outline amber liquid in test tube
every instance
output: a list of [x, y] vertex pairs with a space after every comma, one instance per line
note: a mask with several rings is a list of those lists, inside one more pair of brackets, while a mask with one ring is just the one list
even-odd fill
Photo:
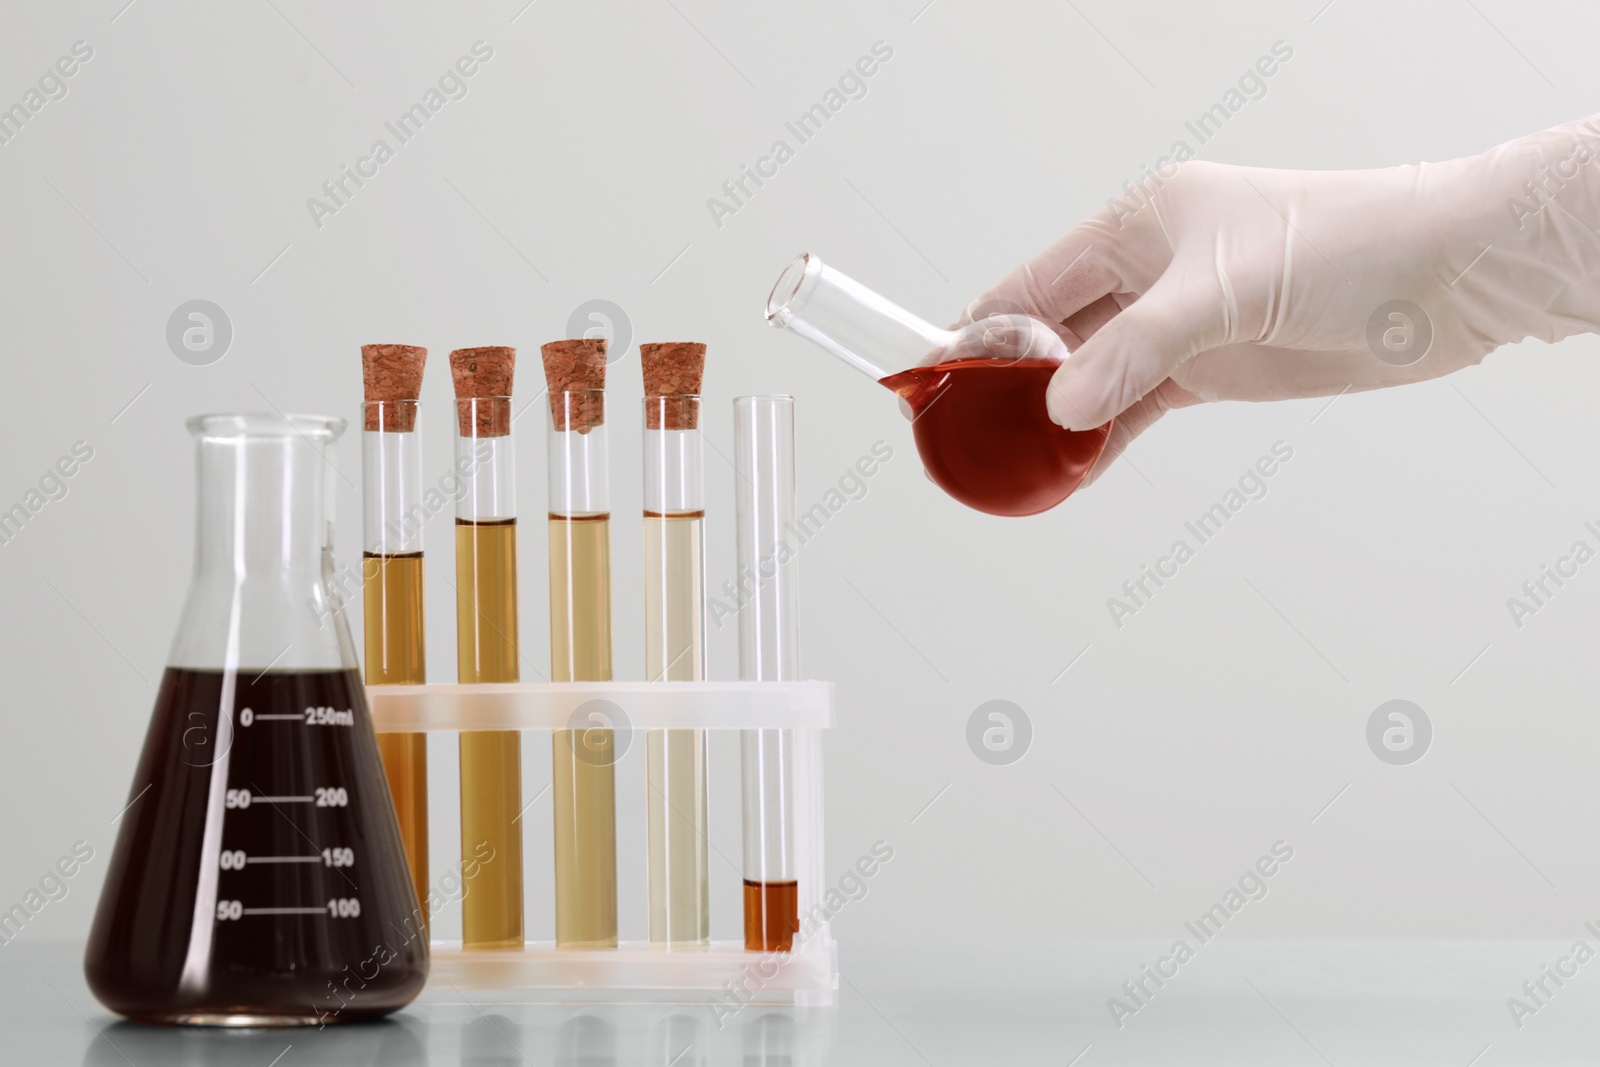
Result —
[[[608, 455], [603, 391], [606, 343], [602, 338], [552, 342], [542, 347], [550, 396], [548, 433], [549, 561], [552, 682], [612, 680]], [[603, 707], [579, 707], [579, 721], [552, 734], [556, 943], [561, 948], [614, 948], [617, 944], [617, 893], [614, 765], [617, 756], [615, 733]]]
[[[800, 680], [796, 562], [792, 558], [791, 532], [797, 515], [795, 471], [794, 402], [789, 396], [746, 396], [734, 400], [737, 557], [740, 577], [751, 576], [754, 591], [739, 612], [741, 678], [753, 681], [793, 681]], [[798, 886], [795, 862], [793, 736], [788, 730], [763, 729], [742, 731], [742, 785], [744, 808], [744, 922], [746, 950], [767, 952], [790, 951], [798, 925]]]
[[[644, 472], [644, 555], [646, 678], [651, 681], [697, 681], [705, 679], [703, 545], [704, 501], [702, 441], [698, 427], [700, 397], [670, 390], [699, 389], [706, 346], [696, 343], [641, 344], [640, 350], [645, 380]], [[704, 730], [651, 730], [647, 735], [649, 937], [652, 942], [689, 945], [709, 944], [708, 812], [707, 807], [707, 736]]]
[[[423, 594], [423, 518], [412, 510], [421, 503], [421, 455], [417, 399], [426, 358], [425, 347], [385, 344], [362, 346], [364, 390], [363, 418], [364, 550], [363, 556], [364, 664], [367, 685], [426, 683]], [[378, 733], [377, 743], [394, 805], [425, 934], [427, 928], [429, 855], [426, 733]]]
[[[458, 676], [461, 684], [519, 682], [519, 664], [515, 502], [510, 399], [515, 351], [509, 347], [454, 350], [450, 357], [458, 410], [457, 464], [467, 487], [457, 504], [456, 543], [457, 642]], [[460, 733], [461, 844], [465, 893], [462, 902], [463, 942], [465, 948], [518, 949], [524, 944], [520, 734], [515, 731], [468, 731]]]

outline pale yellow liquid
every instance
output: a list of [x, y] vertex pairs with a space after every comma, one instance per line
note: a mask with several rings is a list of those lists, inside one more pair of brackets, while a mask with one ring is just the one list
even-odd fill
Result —
[[[426, 682], [423, 597], [423, 558], [420, 552], [394, 555], [368, 554], [363, 559], [365, 678], [366, 684], [422, 684]], [[418, 917], [425, 937], [428, 923], [428, 874], [429, 862], [426, 734], [418, 733], [379, 733], [377, 739], [419, 907]]]
[[[520, 733], [513, 731], [468, 731], [460, 734], [461, 841], [465, 895], [462, 901], [463, 943], [467, 948], [521, 948], [523, 944], [523, 860], [519, 817], [521, 809]], [[516, 551], [516, 525], [514, 519], [477, 523], [458, 519], [456, 529], [458, 674], [461, 684], [519, 681]]]
[[[706, 734], [698, 730], [658, 730], [647, 733], [649, 934], [651, 942], [702, 943], [709, 941], [709, 898], [707, 842]], [[687, 513], [645, 513], [643, 525], [644, 560], [646, 676], [650, 681], [690, 681], [703, 680], [702, 511]]]
[[[556, 908], [556, 940], [559, 947], [601, 948], [617, 946], [614, 756], [614, 731], [601, 729], [555, 731], [552, 738]], [[552, 662], [552, 681], [607, 681], [612, 679], [609, 570], [609, 515], [572, 517], [549, 516], [549, 550]]]

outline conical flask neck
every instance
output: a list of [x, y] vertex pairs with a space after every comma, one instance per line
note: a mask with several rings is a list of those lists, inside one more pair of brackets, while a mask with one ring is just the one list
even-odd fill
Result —
[[825, 264], [809, 252], [795, 259], [780, 277], [769, 298], [766, 316], [773, 325], [787, 328], [826, 349], [877, 382], [910, 368], [938, 360], [938, 354], [951, 346], [956, 335], [935, 326]]
[[322, 454], [344, 428], [343, 420], [293, 416], [207, 416], [190, 422], [196, 445], [195, 565], [188, 598], [174, 645], [172, 665], [199, 668], [267, 667], [334, 668], [354, 665], [340, 601], [359, 590], [359, 575], [342, 584], [331, 565], [329, 460]]
[[269, 439], [243, 437], [227, 439], [203, 438], [197, 442], [196, 473], [196, 572], [236, 580], [320, 580], [323, 549], [329, 541], [325, 497], [327, 490], [322, 458], [310, 444], [290, 438]]

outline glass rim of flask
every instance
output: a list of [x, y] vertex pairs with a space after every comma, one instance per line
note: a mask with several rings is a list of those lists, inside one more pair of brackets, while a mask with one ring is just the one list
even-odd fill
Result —
[[185, 421], [186, 428], [194, 437], [207, 439], [278, 438], [300, 437], [316, 441], [329, 442], [340, 436], [347, 426], [347, 419], [335, 416], [265, 413], [215, 413], [194, 416]]

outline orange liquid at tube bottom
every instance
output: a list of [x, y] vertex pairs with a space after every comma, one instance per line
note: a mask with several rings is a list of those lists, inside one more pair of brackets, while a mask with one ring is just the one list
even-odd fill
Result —
[[798, 883], [794, 881], [761, 882], [745, 879], [743, 883], [744, 899], [745, 947], [747, 951], [778, 952], [792, 952], [794, 939], [798, 929]]
[[880, 383], [902, 397], [911, 408], [914, 438], [925, 469], [934, 482], [959, 502], [985, 513], [1002, 516], [1031, 516], [1056, 506], [1080, 485], [1105, 448], [1112, 424], [1089, 431], [1067, 431], [1050, 420], [1046, 406], [1046, 387], [1059, 364], [1055, 360], [964, 358], [907, 370], [882, 379]]

